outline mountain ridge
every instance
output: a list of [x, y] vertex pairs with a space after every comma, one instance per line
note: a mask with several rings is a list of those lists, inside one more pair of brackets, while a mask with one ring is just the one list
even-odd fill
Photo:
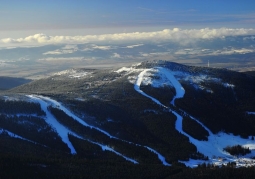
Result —
[[[118, 69], [107, 70], [75, 69], [54, 75], [48, 78], [35, 81], [30, 83], [10, 90], [2, 98], [1, 103], [13, 105], [21, 100], [34, 104], [40, 104], [43, 110], [47, 115], [41, 118], [47, 121], [53, 119], [59, 122], [57, 126], [50, 122], [51, 128], [56, 128], [55, 132], [74, 154], [78, 145], [71, 147], [72, 142], [80, 140], [79, 144], [84, 140], [94, 145], [98, 145], [104, 150], [108, 150], [125, 159], [134, 163], [144, 164], [148, 162], [158, 164], [177, 166], [177, 163], [191, 167], [195, 167], [203, 163], [212, 164], [216, 166], [226, 165], [230, 162], [235, 162], [235, 166], [254, 166], [255, 143], [252, 139], [254, 135], [254, 102], [255, 78], [247, 75], [225, 69], [216, 69], [204, 67], [193, 67], [165, 61], [149, 61]], [[250, 148], [251, 153], [244, 156], [234, 156], [225, 151], [225, 147], [239, 145]], [[10, 119], [14, 120], [12, 116], [2, 113], [2, 119]], [[67, 129], [63, 137], [59, 125]], [[1, 122], [0, 126], [9, 126], [5, 123]], [[31, 116], [30, 112], [22, 116]], [[6, 130], [11, 131], [11, 126]], [[79, 148], [80, 153], [84, 153]]]

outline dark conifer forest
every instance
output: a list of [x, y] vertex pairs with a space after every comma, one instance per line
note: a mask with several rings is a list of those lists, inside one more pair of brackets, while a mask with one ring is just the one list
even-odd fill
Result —
[[211, 179], [226, 178], [255, 178], [254, 139], [255, 133], [255, 77], [250, 73], [240, 73], [224, 69], [187, 66], [165, 61], [148, 61], [123, 71], [96, 69], [79, 69], [79, 73], [83, 72], [91, 75], [78, 78], [72, 78], [67, 74], [56, 75], [38, 80], [7, 90], [1, 91], [0, 96], [0, 178], [140, 178], [184, 179], [201, 178]]

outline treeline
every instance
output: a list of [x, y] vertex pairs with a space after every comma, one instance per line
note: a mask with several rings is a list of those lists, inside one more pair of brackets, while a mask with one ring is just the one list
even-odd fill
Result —
[[185, 136], [178, 132], [175, 128], [176, 117], [173, 114], [168, 112], [165, 112], [161, 114], [145, 114], [139, 119], [142, 120], [148, 129], [155, 138], [154, 140], [147, 141], [149, 142], [151, 147], [153, 147], [158, 150], [161, 154], [165, 156], [167, 160], [172, 162], [176, 162], [179, 160], [189, 160], [190, 158], [197, 159], [206, 159], [206, 157], [202, 154], [198, 152], [196, 146], [195, 146], [189, 141], [188, 137]]
[[215, 167], [211, 165], [207, 165], [203, 164], [196, 168], [191, 169], [185, 169], [178, 173], [178, 174], [166, 177], [166, 179], [240, 179], [242, 178], [253, 179], [255, 175], [255, 167], [245, 167], [235, 168], [235, 163], [230, 163], [226, 165], [228, 166]]
[[88, 141], [80, 139], [69, 134], [68, 137], [71, 142], [75, 148], [77, 153], [77, 157], [86, 158], [84, 159], [91, 160], [106, 160], [104, 161], [111, 160], [117, 162], [129, 162], [122, 157], [117, 155], [112, 152], [108, 151], [103, 151], [101, 147]]
[[148, 86], [142, 85], [141, 84], [140, 89], [143, 91], [147, 94], [151, 96], [160, 101], [163, 105], [168, 106], [170, 105], [170, 103], [175, 95], [176, 94], [175, 89], [171, 86], [163, 86], [159, 88], [152, 87], [151, 85], [146, 85]]
[[250, 147], [244, 147], [240, 145], [236, 145], [234, 146], [228, 146], [222, 149], [225, 151], [226, 151], [232, 155], [236, 156], [241, 155], [245, 155], [252, 152], [251, 151], [249, 148]]
[[[255, 100], [255, 94], [248, 87], [247, 93], [250, 97], [250, 101], [249, 103], [243, 93], [241, 96], [240, 87], [236, 86], [232, 89], [233, 88], [227, 88], [219, 84], [210, 83], [206, 85], [211, 89], [212, 89], [213, 93], [209, 93], [205, 91], [198, 90], [191, 86], [184, 83], [182, 84], [186, 90], [184, 98], [176, 100], [176, 106], [182, 109], [198, 119], [214, 133], [217, 133], [221, 131], [224, 131], [228, 133], [232, 133], [235, 135], [241, 135], [244, 139], [251, 135], [255, 136], [255, 120], [251, 120], [252, 116], [246, 114], [247, 110], [252, 108], [248, 106], [254, 106], [253, 97]], [[247, 89], [242, 89], [243, 92]]]
[[[41, 147], [21, 140], [0, 135], [0, 146], [1, 150], [0, 157], [0, 178], [76, 178], [93, 179], [104, 178], [143, 179], [165, 178], [182, 171], [182, 167], [166, 167], [161, 164], [153, 164], [149, 163], [136, 165], [126, 161], [120, 157], [112, 154], [110, 152], [102, 151], [103, 155], [101, 157], [100, 151], [95, 150], [95, 156], [91, 156], [90, 158], [77, 155], [71, 155], [64, 152]], [[86, 150], [93, 155], [92, 151], [89, 149], [96, 149], [93, 147]], [[89, 145], [85, 144], [85, 148]]]
[[[127, 81], [123, 80], [114, 86], [108, 86], [101, 90], [102, 94], [107, 89], [111, 91], [104, 100], [96, 99], [91, 99], [84, 101], [80, 101], [70, 100], [64, 101], [64, 104], [68, 104], [68, 106], [71, 110], [80, 115], [85, 114], [86, 119], [86, 115], [96, 117], [92, 120], [89, 116], [87, 120], [92, 122], [97, 121], [97, 125], [109, 132], [120, 138], [152, 147], [163, 155], [169, 163], [177, 162], [179, 160], [189, 160], [190, 158], [199, 159], [205, 159], [207, 157], [197, 152], [197, 148], [191, 143], [187, 137], [179, 133], [175, 128], [176, 117], [172, 114], [162, 108], [150, 99], [140, 94], [135, 91], [133, 85]], [[152, 109], [156, 112], [149, 113], [144, 111]], [[111, 119], [112, 121], [108, 123], [107, 119]]]
[[[102, 155], [102, 159], [99, 148], [96, 146], [92, 146], [88, 143], [81, 144], [78, 138], [71, 139], [78, 149], [77, 144], [81, 145], [81, 150], [84, 150], [83, 156], [77, 155], [71, 155], [64, 152], [43, 147], [22, 140], [0, 135], [0, 146], [1, 150], [0, 155], [0, 178], [82, 178], [95, 179], [102, 178], [145, 179], [163, 178], [168, 179], [224, 179], [254, 178], [255, 174], [255, 168], [253, 167], [243, 168], [245, 167], [237, 168], [233, 168], [235, 164], [229, 164], [228, 166], [214, 167], [211, 165], [201, 165], [200, 167], [192, 169], [179, 166], [166, 167], [161, 164], [153, 164], [149, 163], [136, 165], [126, 161], [118, 156], [112, 155], [110, 153]], [[92, 150], [96, 151], [95, 156], [92, 151]], [[74, 140], [78, 140], [76, 145]], [[85, 152], [89, 152], [87, 156]]]
[[20, 101], [13, 100], [15, 101], [4, 100], [0, 99], [0, 113], [9, 114], [20, 114], [18, 113], [27, 114], [37, 114], [39, 116], [45, 116], [45, 112], [43, 111], [42, 110], [40, 105], [36, 103], [29, 102], [18, 100]]
[[66, 144], [64, 144], [59, 136], [54, 129], [51, 128], [42, 118], [31, 116], [19, 116], [19, 117], [15, 115], [11, 116], [1, 114], [0, 117], [0, 128], [6, 129], [7, 130], [27, 139], [38, 143], [54, 149], [62, 150], [67, 152], [71, 152], [70, 151]]
[[84, 126], [74, 119], [66, 114], [65, 112], [57, 108], [50, 106], [49, 109], [59, 122], [71, 130], [75, 132], [86, 139], [91, 140], [94, 142], [101, 143], [99, 144], [105, 145], [128, 157], [136, 160], [140, 163], [145, 163], [143, 164], [150, 162], [150, 163], [159, 164], [161, 163], [158, 158], [158, 156], [154, 153], [148, 150], [144, 147], [136, 145], [132, 143], [126, 142], [119, 139], [111, 138], [107, 136], [101, 132], [95, 129], [88, 127]]
[[185, 116], [184, 118], [183, 116], [182, 128], [183, 126], [183, 131], [185, 132], [194, 138], [200, 140], [208, 141], [208, 137], [209, 135], [208, 131], [205, 130], [199, 123], [187, 116]]

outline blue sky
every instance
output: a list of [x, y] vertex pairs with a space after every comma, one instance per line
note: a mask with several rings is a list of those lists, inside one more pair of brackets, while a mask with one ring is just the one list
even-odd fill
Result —
[[106, 32], [107, 33], [139, 31], [150, 31], [176, 27], [181, 28], [218, 28], [222, 27], [233, 28], [254, 28], [255, 24], [255, 0], [216, 0], [212, 1], [206, 0], [132, 0], [51, 0], [38, 1], [32, 0], [10, 0], [1, 2], [0, 11], [0, 30], [2, 34], [1, 38], [5, 35], [19, 36], [13, 32], [19, 31], [20, 36], [25, 35], [39, 33], [45, 33], [55, 35], [83, 35]]
[[[137, 62], [156, 59], [170, 60], [181, 63], [200, 65], [207, 65], [207, 60], [203, 60], [202, 57], [209, 56], [217, 56], [217, 67], [232, 67], [238, 64], [231, 61], [224, 66], [220, 62], [218, 56], [224, 56], [223, 61], [226, 55], [232, 55], [251, 54], [251, 60], [244, 63], [242, 60], [239, 64], [252, 66], [254, 59], [255, 22], [255, 0], [157, 0], [7, 0], [0, 0], [0, 66], [1, 76], [5, 71], [7, 75], [23, 75], [16, 71], [30, 73], [30, 69], [35, 69], [35, 74], [43, 69], [61, 70], [70, 68], [74, 66], [102, 65]], [[17, 55], [17, 47], [27, 47], [21, 49]]]

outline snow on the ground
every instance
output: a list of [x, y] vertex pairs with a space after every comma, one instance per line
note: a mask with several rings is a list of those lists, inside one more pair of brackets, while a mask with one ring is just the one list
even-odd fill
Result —
[[69, 78], [81, 78], [89, 75], [90, 74], [92, 73], [90, 72], [84, 71], [80, 69], [81, 70], [76, 69], [78, 70], [74, 69], [70, 69], [72, 70], [66, 70], [55, 73], [52, 75], [59, 75], [57, 76], [64, 75], [68, 75]]
[[[244, 147], [248, 147], [252, 150], [254, 150], [255, 148], [255, 142], [252, 140], [248, 139], [244, 139], [239, 136], [235, 136], [232, 134], [228, 134], [221, 132], [217, 134], [212, 134], [210, 130], [209, 134], [208, 141], [202, 141], [195, 139], [183, 131], [182, 126], [182, 117], [176, 113], [175, 114], [177, 117], [176, 125], [176, 129], [181, 133], [188, 137], [191, 143], [192, 143], [196, 146], [198, 151], [204, 155], [209, 157], [211, 163], [215, 163], [213, 159], [218, 158], [222, 159], [225, 161], [221, 161], [220, 164], [225, 164], [229, 162], [232, 162], [237, 160], [237, 158], [222, 150], [226, 147], [229, 146], [240, 145]], [[245, 157], [239, 157], [239, 159], [243, 159], [246, 160]], [[196, 160], [190, 160], [192, 164]], [[253, 160], [253, 165], [255, 165], [255, 160]]]
[[[107, 136], [121, 141], [137, 145], [137, 146], [141, 146], [146, 148], [157, 155], [160, 161], [162, 161], [163, 165], [169, 166], [171, 164], [168, 164], [165, 160], [165, 159], [160, 153], [153, 149], [146, 146], [145, 146], [124, 140], [121, 139], [111, 135], [107, 132], [106, 131], [94, 126], [88, 124], [84, 121], [75, 115], [61, 104], [58, 102], [48, 97], [41, 96], [37, 95], [26, 95], [30, 98], [35, 102], [39, 102], [40, 103], [42, 108], [46, 113], [46, 118], [47, 122], [57, 129], [57, 131], [62, 138], [63, 141], [68, 144], [69, 148], [73, 151], [75, 152], [75, 149], [73, 148], [71, 143], [66, 135], [69, 133], [73, 135], [78, 136], [78, 135], [74, 133], [67, 129], [59, 123], [58, 122], [52, 114], [48, 111], [47, 106], [51, 105], [60, 109], [66, 113], [69, 116], [76, 120], [81, 124], [92, 129], [92, 128], [101, 132]], [[123, 155], [109, 147], [89, 140], [89, 141], [102, 147], [102, 149], [111, 151], [118, 155], [119, 155], [125, 158], [125, 159], [134, 163], [139, 163], [134, 160]]]
[[136, 67], [140, 65], [141, 64], [136, 64], [138, 65], [134, 65], [130, 67], [123, 67], [113, 72], [120, 73], [124, 73], [125, 71], [125, 75], [129, 74], [133, 72], [139, 72], [143, 70], [144, 69], [140, 69]]
[[[144, 80], [148, 81], [148, 79], [143, 77], [150, 71], [156, 71], [160, 76], [164, 76], [163, 80], [168, 79], [169, 83], [167, 84], [172, 84], [175, 89], [176, 93], [176, 94], [171, 102], [171, 104], [174, 104], [175, 99], [184, 97], [185, 91], [184, 89], [179, 82], [173, 75], [170, 71], [164, 68], [158, 67], [159, 68], [151, 69], [146, 69], [141, 72], [138, 76], [134, 86], [134, 89], [141, 94], [149, 98], [155, 102], [156, 103], [162, 106], [167, 107], [162, 104], [156, 99], [148, 95], [141, 90], [140, 91], [140, 86]], [[152, 85], [153, 87], [153, 83], [155, 83], [157, 84], [161, 82], [162, 78], [161, 77], [160, 82], [156, 82], [158, 81], [154, 79], [154, 80], [150, 82]]]
[[162, 161], [163, 165], [168, 166], [172, 166], [167, 162], [166, 161], [166, 160], [164, 156], [163, 156], [155, 150], [147, 146], [143, 146], [146, 148], [157, 155], [160, 160]]
[[183, 97], [185, 93], [185, 91], [181, 84], [179, 82], [169, 70], [165, 68], [158, 68], [160, 73], [166, 74], [165, 75], [168, 79], [173, 85], [175, 89], [176, 93], [176, 94], [171, 102], [171, 104], [175, 105], [174, 104], [175, 99], [179, 98], [183, 98]]
[[144, 70], [139, 74], [135, 83], [134, 88], [137, 92], [143, 95], [148, 98], [149, 98], [156, 103], [161, 106], [166, 107], [166, 106], [162, 104], [156, 99], [148, 95], [141, 90], [140, 91], [140, 86], [143, 80], [143, 77], [146, 72], [150, 70], [151, 69], [148, 69]]
[[140, 164], [135, 160], [130, 158], [116, 151], [112, 148], [106, 145], [103, 145], [97, 142], [91, 141], [93, 140], [86, 139], [78, 135], [76, 135], [74, 136], [80, 139], [84, 140], [96, 145], [100, 146], [103, 151], [110, 151], [123, 158], [130, 162], [134, 163], [135, 164]]
[[253, 112], [247, 111], [246, 113], [248, 114], [255, 115], [255, 112]]
[[[217, 134], [213, 134], [208, 128], [195, 118], [191, 116], [190, 117], [204, 127], [204, 129], [208, 131], [209, 134], [208, 141], [202, 141], [195, 139], [188, 134], [183, 131], [182, 127], [182, 123], [183, 117], [176, 112], [165, 106], [158, 100], [153, 97], [148, 95], [141, 90], [140, 91], [140, 86], [143, 82], [145, 74], [152, 69], [144, 69], [138, 76], [135, 84], [134, 89], [139, 93], [150, 99], [155, 102], [159, 105], [169, 109], [169, 111], [173, 113], [177, 118], [176, 123], [176, 130], [189, 138], [190, 142], [196, 146], [198, 151], [204, 155], [209, 157], [208, 161], [190, 159], [189, 161], [179, 161], [190, 167], [195, 167], [202, 163], [212, 163], [215, 165], [225, 165], [229, 162], [236, 162], [236, 167], [244, 166], [248, 166], [252, 165], [255, 166], [255, 160], [248, 158], [255, 156], [255, 144], [254, 140], [248, 139], [244, 139], [239, 136], [235, 136], [232, 134], [228, 134], [221, 132]], [[185, 91], [175, 76], [177, 72], [173, 72], [168, 69], [162, 68], [158, 68], [158, 73], [163, 73], [173, 85], [176, 91], [176, 95], [171, 103], [174, 105], [174, 99], [179, 98], [183, 98]], [[222, 149], [228, 146], [233, 146], [235, 145], [241, 145], [244, 147], [249, 147], [252, 151], [252, 153], [242, 157], [236, 157], [231, 155]], [[226, 84], [227, 87], [233, 87], [233, 85]], [[254, 112], [246, 112], [249, 114], [255, 114]], [[202, 76], [201, 79], [206, 78]], [[177, 74], [179, 77], [180, 73]], [[149, 79], [145, 79], [147, 81]]]
[[38, 143], [25, 138], [16, 134], [5, 129], [0, 129], [0, 134], [5, 133], [6, 133], [11, 137], [21, 139], [35, 144], [39, 144]]
[[[46, 97], [33, 95], [27, 95], [32, 101], [37, 102], [41, 105], [42, 110], [45, 111], [46, 115], [46, 119], [45, 117], [46, 122], [52, 126], [57, 132], [62, 139], [63, 142], [67, 144], [70, 149], [72, 154], [76, 154], [76, 151], [69, 139], [67, 134], [71, 134], [75, 136], [84, 140], [85, 140], [85, 139], [79, 136], [65, 127], [56, 120], [56, 119], [47, 108], [49, 106], [53, 104], [58, 106], [60, 108], [61, 106], [65, 110], [61, 109], [66, 112], [68, 111], [70, 115], [70, 112], [59, 103]], [[112, 152], [124, 158], [129, 161], [134, 163], [137, 164], [138, 162], [121, 154], [113, 149], [107, 146], [94, 142], [90, 140], [86, 140], [88, 141], [94, 144], [99, 145], [102, 149], [103, 150], [107, 150]]]
[[87, 72], [76, 72], [74, 73], [69, 75], [70, 78], [81, 78], [86, 76], [91, 73]]
[[38, 99], [42, 99], [40, 100], [50, 103], [50, 105], [53, 105], [53, 107], [57, 108], [63, 111], [69, 116], [76, 120], [77, 121], [81, 124], [87, 127], [90, 127], [91, 129], [95, 129], [101, 132], [111, 138], [117, 138], [111, 135], [107, 132], [106, 131], [94, 126], [88, 124], [84, 121], [75, 115], [65, 107], [63, 105], [56, 101], [48, 97], [41, 96], [35, 95], [30, 95], [28, 96], [32, 96]]
[[85, 99], [83, 98], [75, 98], [75, 100], [80, 101], [85, 101]]
[[63, 70], [65, 71], [61, 71], [53, 74], [54, 75], [64, 75], [69, 74], [71, 70]]
[[56, 119], [50, 112], [47, 108], [50, 105], [47, 102], [36, 96], [32, 95], [28, 95], [28, 96], [31, 100], [32, 101], [39, 103], [41, 105], [41, 109], [46, 113], [45, 121], [54, 128], [61, 138], [63, 142], [67, 144], [67, 145], [71, 151], [72, 154], [76, 154], [76, 151], [74, 147], [70, 141], [68, 137], [68, 133], [72, 134], [74, 133], [59, 123]]
[[109, 147], [105, 145], [99, 144], [101, 143], [91, 142], [93, 143], [100, 146], [102, 149], [103, 150], [111, 151], [112, 152], [126, 159], [126, 160], [131, 162], [135, 164], [137, 164], [139, 163], [135, 160], [127, 157], [116, 151]]
[[222, 83], [223, 86], [229, 88], [233, 88], [236, 87], [232, 84], [226, 83]]
[[190, 74], [178, 71], [172, 73], [176, 76], [177, 80], [182, 80], [188, 82], [194, 86], [194, 88], [207, 91], [207, 92], [212, 93], [213, 93], [213, 91], [207, 87], [203, 86], [202, 83], [204, 82], [208, 82], [220, 84], [225, 87], [228, 88], [232, 88], [232, 90], [235, 86], [232, 84], [224, 82], [221, 79], [212, 77], [206, 74], [200, 74], [194, 75], [196, 74]]
[[15, 97], [7, 96], [3, 96], [4, 100], [7, 101], [19, 101], [19, 99]]

